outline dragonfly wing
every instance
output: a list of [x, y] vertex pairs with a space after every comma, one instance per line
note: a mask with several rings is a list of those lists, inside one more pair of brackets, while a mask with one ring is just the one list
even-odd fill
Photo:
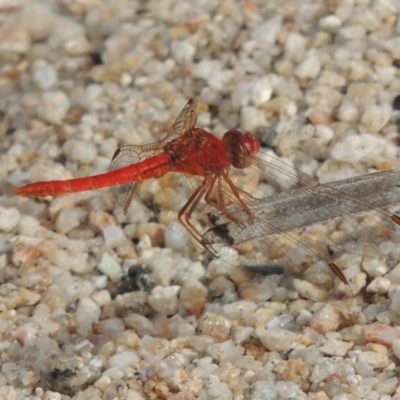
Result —
[[[194, 191], [201, 184], [202, 178], [195, 176], [190, 176], [183, 173], [170, 172], [166, 174], [161, 178], [160, 178], [154, 194], [154, 205], [156, 213], [160, 215], [160, 220], [164, 223], [168, 223], [169, 216], [175, 215], [175, 217], [184, 206]], [[204, 208], [201, 203], [196, 211], [196, 212], [204, 213]]]
[[[368, 186], [359, 187], [350, 183], [345, 190], [336, 189], [335, 184], [321, 184], [315, 179], [297, 170], [289, 164], [274, 157], [268, 156], [266, 158], [264, 153], [263, 158], [256, 161], [257, 166], [254, 166], [261, 172], [262, 180], [273, 181], [279, 187], [278, 192], [289, 192], [295, 189], [303, 189], [303, 206], [308, 206], [308, 210], [303, 210], [313, 215], [316, 224], [320, 221], [326, 221], [338, 218], [367, 211], [381, 221], [386, 226], [391, 226], [400, 225], [398, 218], [392, 213], [383, 209], [373, 203], [363, 199], [368, 197], [370, 192], [381, 193], [384, 189], [383, 185], [393, 186], [393, 181], [376, 181], [375, 187], [373, 182]], [[354, 232], [360, 232], [360, 227], [368, 232], [368, 222], [364, 223], [365, 226], [360, 226], [359, 218], [353, 225]], [[296, 211], [296, 207], [293, 202], [293, 207], [287, 207], [287, 216], [292, 218]], [[376, 236], [376, 232], [371, 232], [372, 236]], [[354, 221], [351, 217], [347, 222]], [[282, 228], [282, 219], [279, 224]]]
[[[250, 209], [250, 213], [238, 204], [227, 210], [236, 217], [234, 222], [219, 212], [210, 213], [210, 221], [216, 226], [205, 233], [205, 241], [212, 243], [223, 243], [244, 248], [251, 241], [256, 242], [261, 249], [257, 258], [252, 251], [247, 252], [243, 266], [246, 270], [256, 268], [268, 270], [268, 266], [273, 262], [281, 263], [285, 274], [289, 277], [293, 287], [304, 296], [320, 301], [337, 302], [342, 305], [363, 287], [358, 286], [362, 280], [361, 266], [365, 263], [381, 263], [384, 258], [389, 268], [391, 262], [398, 259], [398, 254], [392, 245], [400, 240], [396, 228], [399, 224], [399, 217], [364, 200], [368, 194], [353, 190], [353, 184], [349, 184], [346, 190], [338, 190], [335, 186], [319, 184], [316, 180], [298, 171], [287, 163], [275, 158], [271, 160], [258, 162], [257, 166], [262, 178], [275, 184], [282, 193], [250, 203], [243, 199]], [[381, 184], [367, 190], [378, 193], [382, 190]], [[232, 198], [232, 190], [223, 193], [228, 199]], [[354, 277], [356, 287], [346, 284]], [[296, 193], [302, 193], [294, 203]], [[378, 246], [388, 240], [388, 245]], [[344, 276], [343, 269], [349, 276]], [[375, 245], [372, 250], [371, 241]]]
[[[140, 146], [134, 145], [128, 145], [120, 147], [114, 154], [109, 171], [112, 171], [132, 165], [136, 164], [146, 159], [154, 156], [162, 152], [166, 142], [172, 140], [174, 136], [182, 135], [194, 128], [197, 120], [197, 116], [195, 112], [192, 108], [193, 101], [191, 98], [186, 104], [163, 140], [158, 142]], [[116, 186], [112, 188], [113, 195], [117, 202], [123, 209], [126, 215], [130, 204], [133, 198], [138, 192], [141, 186], [140, 182], [134, 182]]]
[[192, 109], [193, 101], [191, 98], [186, 104], [177, 118], [169, 130], [167, 134], [163, 140], [163, 142], [171, 140], [174, 136], [180, 136], [191, 130], [195, 127], [197, 120], [197, 116], [196, 112]]
[[[123, 146], [116, 150], [113, 156], [110, 168], [110, 172], [116, 170], [132, 165], [134, 165], [144, 160], [159, 154], [163, 149], [163, 145], [159, 143], [154, 143], [140, 146], [136, 145], [129, 145]], [[130, 204], [135, 195], [139, 192], [142, 186], [142, 182], [131, 182], [124, 184], [115, 186], [111, 188], [112, 193], [116, 201], [123, 209], [125, 215], [127, 212]]]
[[125, 215], [127, 214], [131, 201], [138, 192], [141, 186], [141, 182], [134, 183], [130, 183], [116, 186], [111, 188], [114, 197], [117, 203], [121, 206], [123, 210]]

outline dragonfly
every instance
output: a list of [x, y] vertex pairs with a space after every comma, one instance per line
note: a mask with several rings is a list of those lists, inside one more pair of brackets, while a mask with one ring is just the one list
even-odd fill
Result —
[[[193, 100], [189, 100], [163, 139], [157, 142], [143, 145], [128, 145], [118, 148], [113, 156], [109, 172], [93, 176], [73, 179], [31, 183], [14, 189], [15, 194], [23, 196], [53, 196], [107, 187], [111, 187], [114, 198], [126, 214], [135, 195], [142, 193], [147, 183], [153, 179], [160, 178], [155, 195], [157, 210], [167, 209], [167, 203], [174, 203], [174, 195], [179, 196], [172, 189], [174, 180], [184, 177], [187, 182], [184, 199], [177, 209], [177, 218], [198, 244], [215, 254], [213, 244], [193, 220], [193, 214], [203, 203], [220, 212], [240, 230], [250, 226], [267, 226], [282, 240], [268, 237], [262, 241], [258, 240], [259, 247], [256, 251], [259, 264], [269, 257], [275, 260], [280, 252], [286, 254], [279, 259], [286, 274], [294, 278], [296, 289], [303, 295], [319, 301], [337, 297], [351, 298], [354, 294], [342, 269], [330, 257], [325, 244], [321, 246], [321, 241], [304, 240], [293, 230], [277, 223], [274, 215], [267, 212], [256, 212], [248, 205], [255, 197], [241, 188], [232, 172], [255, 171], [258, 176], [284, 183], [285, 190], [306, 189], [323, 212], [331, 208], [333, 200], [344, 205], [331, 218], [340, 217], [357, 209], [360, 203], [366, 208], [374, 210], [383, 220], [400, 225], [400, 218], [352, 195], [320, 184], [314, 179], [283, 162], [262, 152], [260, 143], [253, 134], [232, 130], [226, 131], [221, 140], [206, 130], [196, 127], [197, 115], [193, 108]], [[227, 236], [219, 235], [222, 244], [234, 245]], [[236, 204], [241, 212], [230, 212], [230, 204]]]

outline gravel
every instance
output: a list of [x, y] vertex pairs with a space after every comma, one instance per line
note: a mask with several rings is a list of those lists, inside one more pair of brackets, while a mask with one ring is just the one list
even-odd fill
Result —
[[[58, 198], [26, 199], [11, 195], [10, 188], [34, 181], [86, 176], [106, 172], [116, 148], [128, 144], [142, 145], [161, 139], [187, 100], [194, 97], [199, 125], [220, 137], [228, 128], [251, 132], [274, 149], [267, 152], [324, 182], [397, 167], [400, 76], [400, 3], [396, 0], [321, 2], [210, 0], [201, 1], [55, 1], [0, 0], [0, 175], [3, 188], [0, 203], [0, 398], [47, 400], [124, 398], [130, 400], [163, 398], [171, 400], [196, 399], [399, 399], [400, 341], [400, 265], [383, 257], [361, 262], [355, 247], [340, 261], [357, 271], [354, 287], [367, 288], [349, 308], [307, 300], [270, 280], [258, 278], [238, 268], [241, 254], [249, 251], [245, 242], [239, 252], [225, 246], [217, 259], [194, 244], [185, 230], [166, 212], [157, 217], [151, 205], [154, 184], [145, 189], [141, 200], [135, 198], [125, 216], [108, 189], [67, 195]], [[271, 195], [284, 184], [277, 173], [274, 179], [252, 188], [249, 175], [239, 177], [247, 191]], [[177, 180], [170, 194], [178, 211], [185, 184]], [[393, 242], [378, 244], [380, 253], [399, 255]], [[398, 237], [398, 232], [378, 231], [382, 237]], [[159, 203], [166, 202], [163, 190], [154, 195]]]

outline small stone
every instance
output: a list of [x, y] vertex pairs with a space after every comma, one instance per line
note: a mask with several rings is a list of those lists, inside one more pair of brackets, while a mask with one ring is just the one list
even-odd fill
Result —
[[377, 323], [373, 323], [363, 327], [363, 333], [364, 337], [367, 342], [375, 342], [380, 343], [386, 345], [391, 345], [396, 339], [400, 339], [400, 330], [399, 328]]
[[191, 321], [187, 320], [181, 320], [183, 321], [179, 321], [171, 326], [171, 334], [173, 339], [175, 339], [181, 337], [187, 337], [195, 335], [195, 331], [196, 329], [194, 325]]
[[98, 322], [96, 329], [98, 333], [103, 334], [109, 336], [118, 335], [122, 334], [125, 330], [125, 326], [122, 320], [118, 318], [110, 318]]
[[373, 390], [374, 390], [380, 394], [378, 395], [393, 395], [395, 392], [398, 386], [399, 382], [398, 378], [394, 377], [390, 378], [381, 380], [378, 382], [373, 386]]
[[366, 35], [366, 30], [363, 26], [359, 25], [354, 25], [352, 26], [344, 26], [340, 28], [338, 33], [343, 39], [348, 40], [362, 40]]
[[21, 235], [28, 236], [34, 236], [37, 232], [38, 228], [39, 229], [40, 225], [39, 220], [34, 217], [27, 215], [23, 215], [20, 219], [19, 223], [18, 230]]
[[317, 110], [311, 110], [308, 112], [308, 116], [313, 125], [319, 126], [320, 125], [329, 125], [333, 122], [331, 115], [328, 113], [323, 111]]
[[167, 225], [167, 230], [166, 228], [164, 233], [165, 247], [181, 252], [187, 248], [188, 241], [192, 240], [191, 239], [190, 235], [186, 229], [179, 222], [174, 221]]
[[396, 162], [389, 162], [395, 158], [394, 154], [397, 154], [397, 148], [379, 136], [367, 133], [358, 135], [350, 135], [346, 137], [341, 141], [336, 143], [331, 150], [331, 155], [333, 159], [353, 163], [357, 162], [361, 160], [366, 164], [370, 166], [374, 166], [379, 169], [392, 169], [387, 166], [396, 166]]
[[277, 59], [274, 64], [274, 68], [276, 73], [283, 77], [288, 77], [293, 75], [294, 67], [295, 69], [294, 63], [288, 60], [284, 59]]
[[353, 343], [350, 343], [338, 340], [332, 339], [328, 339], [319, 349], [321, 352], [330, 356], [344, 357], [347, 353], [353, 346]]
[[[93, 300], [101, 307], [111, 302], [111, 296], [109, 291], [104, 289], [105, 290], [100, 290], [96, 292], [92, 295], [92, 300]], [[94, 283], [95, 287], [99, 288], [100, 285], [96, 285], [96, 283]]]
[[361, 122], [361, 126], [366, 132], [371, 133], [377, 133], [385, 127], [389, 121], [391, 116], [391, 112], [384, 108], [380, 107], [376, 105], [372, 105], [372, 106], [365, 110], [364, 114], [362, 115]]
[[341, 75], [340, 74], [330, 70], [323, 70], [320, 75], [318, 79], [319, 84], [328, 86], [331, 88], [336, 88], [340, 89], [346, 85], [346, 79]]
[[306, 91], [305, 99], [308, 105], [320, 111], [330, 115], [336, 107], [340, 104], [342, 97], [338, 90], [336, 90], [326, 85], [317, 85]]
[[298, 339], [298, 335], [295, 333], [286, 329], [276, 328], [271, 329], [256, 329], [256, 333], [261, 342], [269, 351], [286, 352], [292, 349], [295, 345]]
[[11, 260], [13, 264], [13, 265], [18, 266], [29, 260], [39, 257], [40, 253], [36, 246], [32, 246], [26, 243], [17, 243], [12, 249], [11, 256]]
[[367, 286], [366, 291], [369, 293], [377, 293], [381, 295], [388, 293], [389, 289], [390, 289], [391, 283], [389, 279], [383, 277], [379, 277], [377, 278], [376, 278]]
[[212, 375], [210, 375], [209, 379], [211, 380], [210, 381], [208, 385], [208, 389], [207, 393], [209, 400], [232, 400], [233, 398], [233, 394], [230, 389], [227, 383], [223, 382], [220, 382], [216, 376]]
[[362, 261], [362, 269], [366, 272], [367, 272], [369, 276], [374, 277], [379, 277], [384, 275], [388, 272], [389, 268], [387, 267], [386, 263], [379, 259], [375, 258], [366, 258], [366, 259]]
[[37, 304], [41, 298], [41, 295], [38, 293], [36, 293], [25, 288], [20, 288], [19, 291], [19, 295], [21, 298], [21, 305], [29, 305], [31, 306]]
[[178, 64], [183, 64], [190, 63], [193, 59], [194, 56], [196, 52], [196, 49], [194, 45], [188, 41], [183, 41], [177, 40], [179, 41], [173, 41], [170, 46], [172, 57], [176, 60]]
[[21, 216], [20, 212], [15, 208], [13, 207], [10, 208], [0, 207], [0, 231], [7, 232], [11, 232], [18, 224], [20, 220]]
[[94, 162], [97, 156], [97, 148], [93, 143], [71, 138], [66, 141], [63, 146], [63, 149], [67, 157], [76, 162], [89, 164]]
[[75, 254], [70, 256], [68, 261], [69, 263], [69, 269], [73, 272], [77, 274], [85, 274], [91, 272], [93, 269], [91, 265], [87, 262], [89, 257], [89, 255], [86, 251], [81, 253]]
[[221, 61], [213, 59], [214, 60], [203, 60], [199, 62], [194, 65], [191, 71], [191, 74], [192, 78], [197, 79], [207, 80], [209, 76], [213, 74], [214, 72], [219, 71], [222, 69], [222, 65]]
[[307, 47], [307, 41], [306, 37], [296, 32], [290, 32], [285, 43], [285, 55], [290, 59], [299, 62], [303, 57]]
[[394, 284], [399, 285], [400, 283], [400, 264], [399, 264], [391, 270], [385, 277], [390, 280], [391, 283]]
[[54, 124], [61, 124], [66, 116], [68, 112], [70, 105], [70, 100], [64, 92], [60, 91], [49, 91], [44, 93], [43, 93], [40, 104], [38, 108], [38, 114], [41, 118], [47, 122]]
[[359, 117], [359, 112], [357, 106], [352, 102], [346, 99], [344, 99], [339, 108], [338, 115], [339, 120], [343, 122], [354, 123], [358, 121]]
[[397, 60], [400, 59], [400, 37], [396, 36], [391, 38], [384, 41], [383, 46], [384, 49], [391, 53], [392, 57]]
[[241, 113], [240, 122], [242, 129], [246, 132], [254, 132], [258, 128], [268, 126], [267, 119], [266, 121], [265, 113], [261, 110], [254, 107], [247, 106], [242, 108]]
[[42, 90], [47, 90], [52, 88], [56, 85], [58, 80], [57, 73], [56, 69], [50, 64], [46, 60], [38, 59], [33, 62], [32, 67], [32, 81]]
[[233, 336], [235, 344], [241, 345], [245, 344], [254, 334], [254, 328], [250, 327], [240, 326], [236, 328], [234, 328]]
[[237, 250], [230, 247], [223, 247], [218, 253], [218, 257], [213, 259], [209, 264], [206, 273], [206, 278], [211, 279], [217, 278], [221, 276], [229, 277], [233, 281], [238, 284], [248, 280], [248, 279], [245, 273], [239, 266], [239, 258]]
[[227, 318], [220, 315], [208, 312], [201, 316], [201, 317], [198, 321], [198, 329], [201, 334], [207, 335], [213, 338], [217, 342], [223, 342], [229, 338], [230, 330], [232, 325], [231, 321]]
[[[112, 381], [120, 380], [124, 377], [124, 373], [120, 368], [116, 367], [112, 367], [103, 372], [103, 376], [109, 377]], [[92, 398], [88, 398], [87, 400], [88, 400]], [[98, 400], [100, 400], [99, 398]]]
[[225, 304], [222, 308], [224, 315], [231, 319], [238, 320], [245, 320], [248, 316], [253, 314], [258, 308], [257, 304], [251, 301], [247, 300], [239, 300], [241, 301], [236, 301], [229, 304]]
[[110, 384], [111, 382], [111, 378], [108, 376], [103, 375], [92, 385], [104, 392]]
[[136, 352], [132, 350], [128, 350], [130, 351], [124, 351], [120, 353], [118, 353], [108, 359], [108, 361], [111, 367], [122, 368], [129, 367], [129, 366], [137, 364], [139, 362], [139, 358]]
[[241, 109], [241, 108], [249, 105], [250, 103], [251, 94], [253, 87], [252, 83], [250, 82], [240, 82], [236, 85], [235, 85], [232, 91], [231, 95], [231, 99], [232, 109], [236, 111]]
[[379, 85], [372, 82], [354, 82], [349, 85], [347, 92], [347, 96], [346, 96], [349, 100], [354, 102], [357, 106], [361, 106], [365, 107], [366, 104], [374, 104], [378, 101], [379, 97], [380, 89]]
[[[88, 382], [92, 382], [100, 376], [100, 372], [97, 368], [83, 362], [81, 357], [68, 355], [61, 353], [59, 356], [58, 354], [50, 361], [49, 371], [46, 375], [49, 383], [53, 389], [59, 392], [64, 393], [72, 391], [75, 392], [81, 392], [83, 387], [87, 386]], [[100, 398], [91, 392], [91, 397], [86, 397], [89, 399]]]
[[297, 101], [304, 98], [304, 94], [303, 92], [296, 81], [283, 81], [276, 86], [274, 90], [275, 95], [285, 97], [291, 100], [296, 101]]
[[377, 343], [367, 343], [366, 348], [368, 350], [370, 350], [376, 353], [386, 355], [388, 354], [388, 350], [387, 347], [381, 344]]
[[242, 283], [239, 287], [239, 292], [242, 298], [257, 303], [264, 301], [268, 301], [274, 293], [274, 289], [276, 288], [276, 283], [270, 280], [266, 279], [259, 282], [255, 281], [255, 280]]
[[330, 304], [326, 304], [318, 310], [314, 315], [311, 322], [310, 326], [319, 333], [324, 333], [336, 330], [339, 325], [340, 321], [339, 315], [335, 308]]
[[374, 369], [377, 368], [383, 368], [387, 367], [389, 363], [389, 358], [385, 355], [376, 353], [372, 351], [365, 351], [358, 356], [358, 361], [367, 363], [367, 364], [371, 365]]
[[278, 33], [282, 31], [283, 19], [282, 15], [276, 15], [259, 24], [256, 28], [252, 30], [251, 38], [257, 43], [261, 44], [267, 48], [274, 45], [276, 41]]
[[101, 290], [101, 289], [105, 289], [107, 285], [107, 280], [108, 280], [107, 276], [103, 275], [96, 275], [91, 277], [91, 281], [92, 281], [96, 289]]
[[87, 214], [84, 210], [78, 207], [71, 207], [69, 208], [65, 208], [60, 211], [55, 222], [55, 227], [59, 233], [65, 234], [77, 227], [83, 222], [85, 221]]
[[116, 225], [115, 219], [113, 216], [106, 212], [101, 210], [91, 210], [89, 214], [89, 221], [90, 225], [97, 229], [98, 231], [102, 231], [106, 228], [110, 226]]
[[278, 399], [277, 389], [276, 386], [276, 382], [271, 381], [267, 380], [259, 380], [255, 382], [254, 382], [252, 386], [252, 394], [251, 399], [254, 400], [277, 399]]
[[153, 273], [153, 275], [156, 285], [165, 286], [169, 286], [174, 273], [174, 265], [175, 261], [173, 260], [170, 249], [163, 249], [150, 257], [144, 259], [146, 264]]
[[278, 362], [274, 368], [274, 372], [278, 373], [283, 380], [287, 382], [293, 382], [297, 384], [302, 390], [306, 390], [310, 387], [309, 379], [311, 372], [310, 367], [307, 363], [300, 359], [292, 359]]
[[[181, 260], [177, 260], [175, 267], [175, 275], [174, 280], [179, 284], [185, 286], [186, 282], [187, 284], [192, 285], [194, 284], [188, 281], [199, 281], [205, 274], [205, 269], [202, 263], [198, 261], [192, 261], [186, 258], [182, 258]], [[192, 288], [196, 291], [195, 287]]]
[[79, 323], [86, 321], [97, 323], [99, 320], [101, 314], [101, 310], [99, 306], [95, 302], [89, 298], [84, 298], [79, 301], [76, 312], [76, 318]]
[[342, 22], [338, 16], [333, 13], [332, 13], [320, 19], [319, 22], [320, 27], [324, 30], [331, 33], [335, 33], [338, 31], [342, 24]]
[[8, 62], [17, 61], [16, 57], [17, 57], [28, 52], [30, 48], [30, 41], [29, 32], [27, 28], [24, 24], [18, 24], [14, 23], [13, 25], [8, 25], [6, 31], [4, 26], [4, 33], [2, 33], [2, 39], [0, 43], [0, 57], [3, 61], [3, 64]]
[[154, 310], [164, 315], [169, 316], [175, 315], [178, 309], [179, 304], [177, 296], [181, 286], [169, 286], [165, 287], [161, 286], [156, 286], [153, 290], [151, 294], [148, 299], [149, 303]]
[[33, 1], [26, 4], [22, 9], [22, 18], [29, 31], [32, 40], [38, 42], [44, 42], [48, 36], [54, 23], [56, 20], [51, 8], [47, 4], [39, 2], [33, 2]]
[[272, 88], [269, 81], [268, 77], [263, 77], [252, 82], [251, 99], [252, 103], [257, 107], [271, 99], [272, 93]]
[[72, 38], [65, 43], [64, 47], [67, 53], [71, 55], [72, 56], [82, 56], [88, 54], [90, 54], [94, 50], [92, 45], [91, 44], [84, 35], [77, 35], [76, 37]]
[[191, 314], [196, 315], [200, 315], [201, 311], [206, 303], [208, 291], [206, 287], [200, 282], [198, 280], [190, 279], [184, 283], [180, 294], [179, 299], [181, 303]]
[[49, 390], [48, 390], [43, 394], [42, 399], [45, 400], [61, 400], [62, 397], [61, 393], [54, 392]]
[[297, 66], [295, 70], [295, 74], [298, 78], [302, 80], [311, 79], [316, 79], [319, 74], [321, 69], [321, 65], [319, 59], [316, 55], [311, 55], [306, 58], [302, 63]]
[[233, 363], [241, 354], [239, 348], [235, 346], [232, 340], [227, 340], [221, 343], [216, 343], [209, 346], [207, 350], [211, 357], [219, 364], [224, 364], [228, 362]]
[[117, 246], [126, 242], [127, 240], [125, 233], [121, 227], [119, 226], [113, 225], [109, 225], [111, 226], [106, 227], [102, 232], [106, 246], [109, 248], [117, 247]]
[[131, 328], [135, 330], [135, 332], [140, 336], [138, 337], [143, 337], [146, 335], [154, 335], [156, 334], [156, 330], [154, 324], [147, 318], [141, 315], [137, 314], [131, 314], [124, 318], [124, 322], [127, 328]]
[[102, 255], [102, 257], [97, 266], [97, 269], [101, 272], [109, 277], [111, 281], [115, 282], [119, 282], [122, 274], [122, 269], [120, 265], [110, 253], [107, 252]]
[[10, 283], [6, 283], [0, 286], [0, 297], [2, 301], [6, 306], [9, 310], [16, 309], [20, 307], [37, 304], [41, 298], [40, 294], [36, 293], [24, 288], [18, 288], [14, 285]]
[[142, 338], [141, 344], [144, 350], [146, 350], [160, 359], [164, 358], [165, 357], [171, 353], [171, 344], [168, 340], [147, 335]]
[[218, 71], [213, 73], [208, 77], [207, 82], [210, 88], [215, 91], [218, 92], [225, 92], [227, 87], [228, 87], [232, 84], [231, 83], [235, 77], [235, 73], [233, 70], [229, 70], [225, 69], [227, 70], [222, 70], [218, 72]]

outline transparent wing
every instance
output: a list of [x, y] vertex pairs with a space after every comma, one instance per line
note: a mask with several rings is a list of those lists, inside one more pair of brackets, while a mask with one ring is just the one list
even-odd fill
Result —
[[[163, 150], [163, 145], [158, 142], [141, 146], [133, 145], [129, 145], [123, 146], [116, 150], [113, 156], [110, 168], [110, 172], [116, 170], [132, 165], [136, 164], [144, 160], [154, 156], [162, 152]], [[123, 209], [126, 215], [130, 204], [133, 198], [138, 192], [143, 182], [132, 182], [126, 184], [118, 185], [111, 188], [111, 190], [116, 201]]]
[[196, 112], [192, 108], [193, 101], [191, 98], [186, 104], [177, 118], [162, 141], [164, 143], [172, 139], [176, 136], [180, 136], [188, 132], [194, 128], [196, 124], [197, 120], [197, 116]]
[[[294, 288], [304, 296], [319, 301], [330, 301], [342, 305], [361, 289], [362, 269], [366, 262], [380, 262], [382, 258], [398, 260], [398, 254], [388, 254], [388, 251], [398, 248], [399, 236], [399, 217], [388, 211], [379, 209], [380, 194], [384, 189], [385, 184], [393, 186], [393, 180], [387, 179], [370, 187], [364, 186], [364, 191], [353, 189], [353, 184], [348, 184], [345, 191], [339, 189], [335, 186], [323, 185], [278, 159], [272, 159], [268, 161], [259, 160], [253, 171], [257, 169], [262, 179], [272, 182], [282, 191], [297, 194], [296, 202], [285, 192], [257, 202], [243, 192], [239, 193], [250, 209], [250, 213], [238, 204], [229, 209], [236, 219], [232, 220], [220, 213], [211, 213], [210, 220], [215, 226], [205, 233], [205, 241], [210, 244], [221, 243], [242, 247], [243, 256], [242, 265], [246, 270], [259, 271], [279, 263]], [[387, 252], [371, 251], [370, 242], [378, 244], [389, 237], [393, 240], [381, 248]], [[224, 190], [224, 195], [228, 202], [234, 198], [231, 191]], [[365, 200], [368, 192], [377, 194], [371, 201]], [[353, 288], [348, 284], [352, 278], [357, 278]], [[322, 222], [326, 224], [313, 227], [308, 226]], [[354, 217], [350, 214], [364, 212]], [[342, 256], [345, 251], [348, 257]]]
[[[173, 222], [178, 221], [178, 214], [185, 206], [195, 191], [202, 185], [203, 179], [202, 177], [172, 172], [165, 175], [160, 179], [154, 193], [153, 199], [155, 211], [159, 217], [159, 221], [168, 226]], [[186, 226], [185, 221], [180, 221], [184, 226], [191, 237], [197, 241], [202, 237], [204, 229], [199, 222], [201, 216], [213, 210], [204, 200], [202, 196], [196, 206], [190, 218], [190, 225]], [[184, 235], [188, 238], [190, 236]]]
[[[159, 142], [140, 146], [136, 145], [128, 145], [120, 147], [114, 154], [111, 162], [110, 171], [112, 171], [136, 164], [144, 160], [154, 156], [162, 152], [165, 144], [176, 136], [182, 135], [194, 128], [197, 120], [197, 115], [192, 109], [193, 100], [191, 98], [186, 104], [165, 137]], [[133, 198], [138, 192], [143, 182], [134, 182], [112, 187], [112, 192], [116, 201], [123, 209], [126, 215], [130, 204]]]

